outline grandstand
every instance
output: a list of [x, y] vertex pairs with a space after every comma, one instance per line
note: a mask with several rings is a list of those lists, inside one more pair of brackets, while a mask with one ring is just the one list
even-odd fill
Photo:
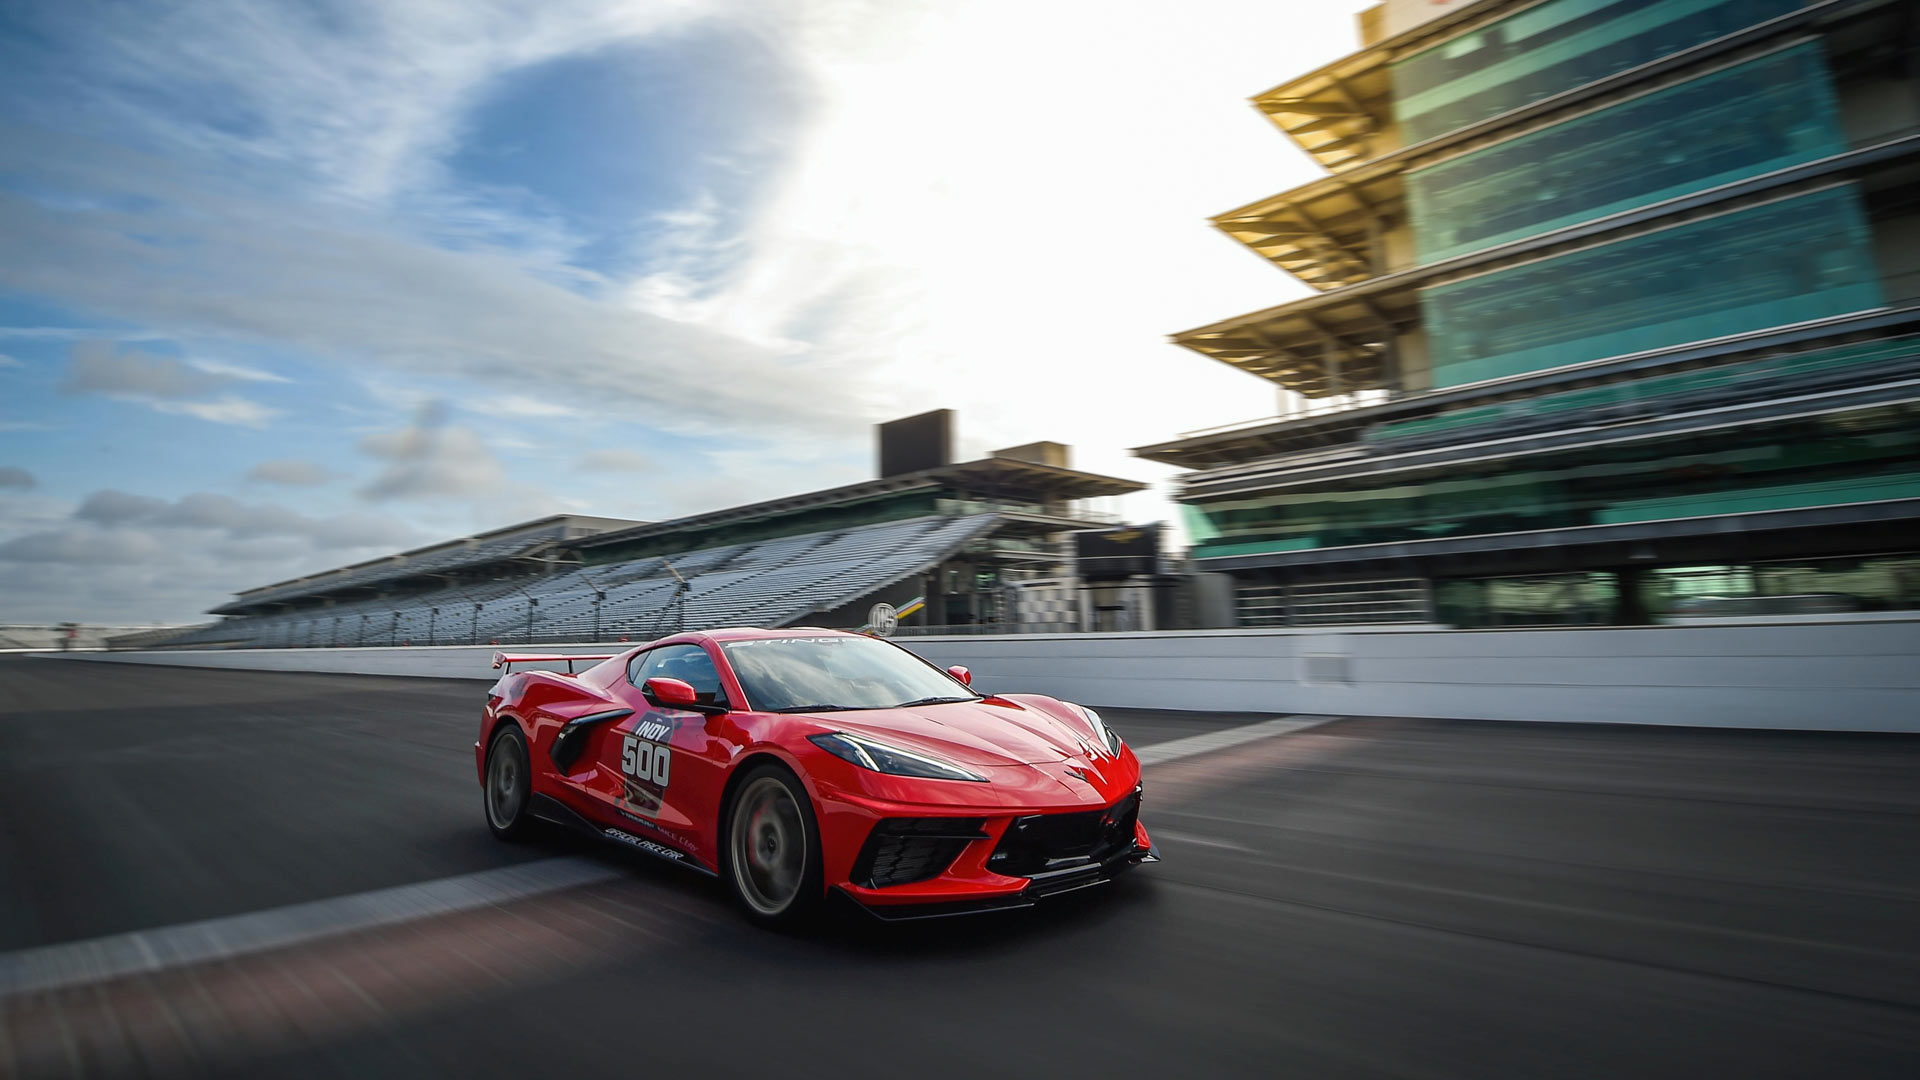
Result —
[[938, 626], [1007, 622], [1008, 595], [1023, 582], [1050, 580], [1072, 573], [1067, 535], [1112, 522], [1083, 508], [1085, 500], [1141, 490], [1142, 483], [1068, 469], [1058, 444], [1034, 444], [971, 462], [945, 462], [850, 485], [656, 523], [570, 516], [548, 518], [243, 592], [211, 612], [225, 618], [167, 640], [163, 647], [286, 648], [642, 640], [684, 629], [733, 625], [860, 627], [871, 604], [926, 597], [925, 622]]

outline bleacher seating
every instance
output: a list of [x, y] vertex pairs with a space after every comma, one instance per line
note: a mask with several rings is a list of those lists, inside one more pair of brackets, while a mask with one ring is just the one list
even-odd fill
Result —
[[[665, 558], [650, 557], [497, 580], [339, 601], [326, 607], [228, 619], [170, 640], [169, 646], [276, 648], [625, 640], [642, 641], [681, 629], [740, 625], [781, 626], [851, 603], [932, 567], [999, 522], [995, 514], [935, 516], [697, 550]], [[354, 578], [365, 585], [416, 575], [426, 565], [415, 560], [405, 574], [395, 574], [399, 564], [371, 566]], [[500, 543], [496, 563], [529, 549], [528, 537]], [[474, 567], [484, 544], [460, 551], [459, 567]]]

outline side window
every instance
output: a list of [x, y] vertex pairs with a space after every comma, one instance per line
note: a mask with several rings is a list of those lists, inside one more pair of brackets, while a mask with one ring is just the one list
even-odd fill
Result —
[[726, 706], [727, 703], [716, 667], [705, 649], [697, 645], [683, 644], [665, 646], [651, 650], [636, 657], [630, 664], [629, 679], [637, 687], [642, 687], [648, 678], [661, 677], [678, 679], [689, 684], [702, 704]]
[[629, 662], [628, 677], [631, 684], [637, 688], [643, 687], [646, 679], [653, 674], [649, 670], [661, 650], [656, 649], [638, 654]]

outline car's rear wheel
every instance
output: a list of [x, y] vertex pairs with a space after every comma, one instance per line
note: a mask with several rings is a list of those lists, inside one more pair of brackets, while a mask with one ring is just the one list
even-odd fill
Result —
[[737, 899], [754, 919], [769, 924], [788, 924], [802, 920], [817, 907], [823, 895], [820, 848], [816, 820], [804, 788], [792, 773], [777, 764], [759, 765], [741, 780], [728, 817], [727, 878]]
[[497, 838], [508, 840], [521, 839], [530, 830], [531, 774], [526, 742], [517, 725], [510, 720], [502, 724], [490, 745], [483, 788], [483, 800], [489, 828]]

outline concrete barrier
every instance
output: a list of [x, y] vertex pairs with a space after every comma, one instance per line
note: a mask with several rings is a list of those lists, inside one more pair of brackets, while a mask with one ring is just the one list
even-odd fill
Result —
[[[631, 643], [611, 643], [602, 645], [464, 646], [216, 650], [174, 650], [41, 654], [42, 658], [227, 669], [481, 679], [492, 680], [501, 674], [490, 667], [495, 652], [533, 652], [555, 654], [615, 654], [633, 647]], [[565, 664], [516, 665], [516, 671], [532, 667], [565, 671]]]
[[[1091, 704], [1176, 709], [1571, 722], [1632, 723], [1810, 730], [1920, 731], [1920, 619], [1695, 626], [1466, 631], [1396, 627], [909, 638], [900, 642], [941, 666], [966, 664], [983, 690], [1040, 692]], [[68, 654], [60, 659], [278, 670], [489, 678], [492, 647], [437, 647]], [[532, 647], [562, 653], [616, 652], [623, 645]]]
[[917, 638], [902, 642], [937, 664], [969, 666], [983, 690], [1032, 689], [1073, 700], [1161, 708], [1535, 721], [1654, 724], [1807, 730], [1920, 731], [1920, 620], [1494, 631], [1370, 628], [1333, 631], [1202, 631], [1174, 634], [1059, 635], [1042, 638]]

